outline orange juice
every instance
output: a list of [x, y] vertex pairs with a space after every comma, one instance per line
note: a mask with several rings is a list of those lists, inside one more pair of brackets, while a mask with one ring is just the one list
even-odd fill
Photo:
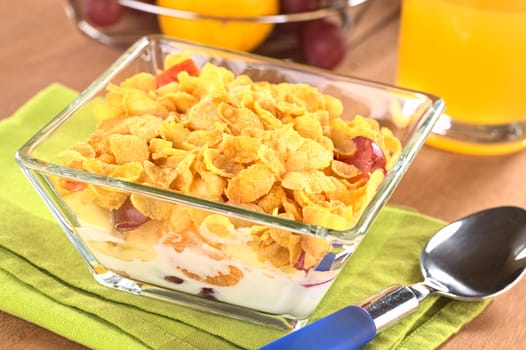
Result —
[[[399, 59], [397, 84], [403, 86], [436, 94], [445, 100], [446, 106], [445, 114], [454, 121], [469, 125], [486, 125], [518, 123], [526, 123], [526, 0], [403, 0], [399, 44]], [[491, 152], [467, 150], [466, 153], [506, 153], [526, 146], [526, 140], [517, 142], [511, 149], [505, 145]]]

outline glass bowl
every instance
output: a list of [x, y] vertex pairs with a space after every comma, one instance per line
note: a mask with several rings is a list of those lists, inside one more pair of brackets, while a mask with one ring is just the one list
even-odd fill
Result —
[[[44, 200], [98, 282], [105, 286], [140, 295], [153, 297], [253, 322], [281, 328], [297, 328], [304, 325], [360, 242], [410, 165], [443, 108], [443, 101], [432, 95], [361, 80], [298, 64], [249, 54], [217, 49], [153, 35], [141, 38], [55, 118], [27, 142], [16, 154], [16, 160], [31, 183]], [[251, 207], [206, 199], [136, 182], [125, 176], [111, 176], [80, 170], [77, 166], [63, 166], [64, 151], [88, 138], [97, 125], [93, 114], [106, 92], [133, 75], [142, 72], [156, 74], [162, 70], [167, 54], [189, 52], [196, 65], [202, 68], [207, 62], [230, 69], [235, 75], [248, 75], [253, 81], [282, 82], [307, 84], [341, 101], [344, 115], [351, 118], [358, 114], [375, 120], [382, 126], [388, 127], [401, 143], [400, 153], [376, 186], [370, 187], [360, 209], [355, 207], [356, 219], [352, 226], [338, 229], [301, 222], [290, 218], [255, 210]], [[155, 218], [120, 231], [116, 224], [123, 201], [147, 210], [169, 208], [169, 219]], [[291, 260], [289, 265], [282, 266], [273, 262], [284, 254]], [[118, 211], [98, 203], [120, 201]], [[197, 235], [194, 231], [196, 219], [199, 223]], [[318, 259], [307, 264], [307, 260], [314, 256]], [[89, 187], [91, 197], [83, 196]], [[168, 219], [169, 229], [163, 226]]]

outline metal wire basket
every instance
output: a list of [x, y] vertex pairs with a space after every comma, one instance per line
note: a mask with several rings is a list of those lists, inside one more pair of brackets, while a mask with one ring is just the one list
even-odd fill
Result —
[[339, 25], [346, 34], [351, 30], [357, 17], [367, 8], [367, 0], [321, 0], [317, 8], [309, 11], [293, 13], [279, 13], [274, 15], [237, 17], [212, 16], [190, 11], [179, 10], [155, 5], [153, 1], [141, 0], [115, 0], [115, 4], [122, 8], [122, 12], [110, 23], [97, 23], [89, 18], [84, 9], [83, 2], [93, 0], [68, 0], [66, 4], [66, 14], [71, 18], [82, 33], [106, 45], [121, 48], [127, 48], [140, 37], [149, 34], [162, 32], [158, 20], [159, 16], [167, 16], [180, 19], [195, 20], [212, 20], [227, 23], [231, 21], [249, 23], [274, 24], [274, 29], [264, 42], [253, 51], [257, 53], [268, 56], [293, 60], [301, 62], [305, 59], [296, 33], [289, 28], [291, 24], [325, 19], [329, 18]]

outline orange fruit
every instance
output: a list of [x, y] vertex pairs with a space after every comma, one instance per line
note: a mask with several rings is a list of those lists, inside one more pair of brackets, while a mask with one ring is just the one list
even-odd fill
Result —
[[159, 23], [162, 33], [177, 38], [196, 42], [218, 47], [242, 51], [251, 51], [258, 47], [267, 37], [273, 29], [273, 24], [266, 24], [235, 21], [235, 17], [247, 17], [278, 14], [279, 10], [279, 0], [157, 0], [157, 4], [164, 7], [194, 12], [199, 14], [232, 18], [232, 20], [225, 21], [196, 19], [183, 19], [165, 16], [159, 16]]

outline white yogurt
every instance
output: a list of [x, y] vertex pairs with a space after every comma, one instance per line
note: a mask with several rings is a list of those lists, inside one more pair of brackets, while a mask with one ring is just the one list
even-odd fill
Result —
[[[118, 244], [127, 244], [123, 235], [112, 230], [108, 213], [92, 204], [81, 203], [76, 196], [68, 196], [66, 200], [70, 206], [75, 207], [75, 212], [83, 214], [81, 225], [77, 230], [99, 262], [105, 267], [118, 273], [124, 272], [132, 279], [175, 290], [198, 295], [206, 288], [206, 296], [215, 298], [220, 301], [268, 313], [290, 315], [299, 318], [306, 318], [312, 313], [340, 270], [324, 271], [303, 271], [285, 272], [268, 263], [259, 261], [255, 252], [245, 244], [248, 230], [242, 228], [236, 235], [243, 242], [225, 245], [221, 252], [205, 243], [187, 246], [179, 252], [169, 245], [165, 245], [160, 242], [152, 245], [155, 258], [145, 261], [135, 258], [125, 261], [103, 253], [94, 247], [95, 242], [112, 242]], [[212, 277], [220, 274], [228, 275], [232, 266], [242, 271], [242, 277], [234, 285], [224, 286], [206, 282], [207, 276]]]

